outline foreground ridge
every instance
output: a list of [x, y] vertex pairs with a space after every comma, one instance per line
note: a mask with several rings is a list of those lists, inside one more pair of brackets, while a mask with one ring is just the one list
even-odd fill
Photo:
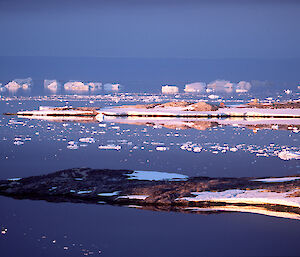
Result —
[[220, 178], [198, 177], [188, 177], [181, 174], [150, 171], [117, 170], [101, 169], [75, 168], [51, 173], [46, 175], [23, 178], [16, 178], [0, 181], [0, 194], [19, 199], [27, 199], [44, 200], [54, 202], [69, 202], [80, 203], [109, 204], [161, 211], [172, 211], [192, 213], [211, 213], [231, 211], [248, 212], [294, 219], [300, 219], [300, 176], [292, 176], [276, 178]]

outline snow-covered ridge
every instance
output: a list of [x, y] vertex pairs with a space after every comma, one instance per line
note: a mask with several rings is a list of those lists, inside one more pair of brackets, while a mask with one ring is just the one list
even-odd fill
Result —
[[26, 111], [21, 111], [17, 112], [17, 115], [24, 116], [96, 116], [97, 114], [95, 108], [83, 108], [85, 107], [79, 108], [74, 108], [66, 106], [67, 107], [48, 107], [42, 106], [38, 109], [40, 110]]
[[282, 118], [286, 117], [291, 118], [300, 118], [300, 109], [280, 109], [246, 108], [221, 108], [215, 111], [192, 111], [187, 107], [177, 107], [161, 108], [145, 109], [131, 108], [113, 108], [109, 109], [107, 108], [100, 112], [105, 116], [130, 116], [153, 117], [269, 117]]
[[196, 196], [192, 197], [186, 197], [176, 199], [181, 200], [197, 202], [202, 202], [206, 201], [215, 202], [221, 202], [235, 204], [241, 203], [246, 204], [271, 204], [289, 206], [296, 207], [300, 208], [300, 197], [292, 197], [292, 194], [297, 192], [297, 190], [286, 192], [280, 193], [276, 192], [272, 192], [262, 189], [253, 190], [249, 190], [231, 189], [233, 190], [228, 190], [217, 192], [206, 191], [202, 192], [192, 192], [190, 193]]

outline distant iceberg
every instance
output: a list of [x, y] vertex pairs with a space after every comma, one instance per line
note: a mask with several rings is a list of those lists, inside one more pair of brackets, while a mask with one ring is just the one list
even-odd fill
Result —
[[32, 86], [33, 82], [32, 83], [32, 78], [28, 77], [29, 78], [21, 79], [15, 79], [12, 81], [11, 81], [4, 86], [9, 90], [13, 91], [17, 90], [21, 88], [27, 90], [25, 89], [29, 89]]
[[163, 85], [161, 89], [163, 94], [175, 94], [179, 92], [179, 88], [177, 86], [173, 86], [165, 85], [164, 87]]
[[74, 91], [87, 91], [89, 90], [89, 86], [84, 84], [83, 82], [77, 81], [70, 81], [64, 84], [64, 88], [65, 90]]
[[184, 91], [188, 93], [203, 92], [205, 90], [206, 84], [207, 83], [201, 82], [193, 82], [195, 83], [186, 84], [185, 87]]
[[116, 83], [112, 84], [113, 83], [108, 83], [104, 84], [104, 90], [109, 91], [119, 91], [121, 89], [121, 85]]
[[224, 92], [229, 93], [233, 92], [234, 87], [235, 87], [234, 83], [231, 82], [226, 80], [216, 80], [211, 82], [207, 85], [207, 89], [209, 89], [213, 91], [226, 91]]
[[242, 93], [247, 92], [251, 89], [251, 85], [252, 86], [250, 82], [242, 81], [240, 81], [236, 86], [236, 92], [238, 93]]
[[59, 89], [60, 85], [60, 83], [56, 80], [49, 80], [45, 79], [44, 82], [44, 87], [52, 91], [57, 91]]
[[90, 90], [97, 90], [101, 89], [102, 85], [102, 83], [100, 82], [90, 82], [86, 84], [88, 85]]

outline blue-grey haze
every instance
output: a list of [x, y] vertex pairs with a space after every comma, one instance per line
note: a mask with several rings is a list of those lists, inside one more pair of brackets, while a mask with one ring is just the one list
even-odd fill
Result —
[[299, 31], [300, 17], [300, 2], [291, 0], [283, 1], [268, 0], [256, 1], [251, 0], [209, 1], [183, 1], [175, 0], [137, 1], [133, 0], [127, 1], [114, 0], [108, 1], [82, 0], [66, 1], [48, 0], [41, 1], [33, 0], [0, 0], [0, 56], [62, 56], [133, 57], [220, 58], [289, 58], [300, 57], [300, 35]]

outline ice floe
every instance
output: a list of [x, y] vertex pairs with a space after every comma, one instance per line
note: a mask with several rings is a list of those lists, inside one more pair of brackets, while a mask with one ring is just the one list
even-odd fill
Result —
[[99, 149], [104, 150], [120, 150], [122, 147], [119, 145], [111, 144], [107, 144], [109, 145], [102, 145], [98, 146]]
[[207, 191], [201, 192], [191, 192], [196, 197], [188, 197], [180, 198], [177, 200], [196, 201], [194, 202], [205, 201], [219, 202], [232, 203], [257, 204], [273, 204], [291, 206], [296, 207], [300, 207], [300, 197], [292, 197], [291, 195], [297, 191], [292, 191], [280, 193], [267, 191], [263, 189], [252, 190], [248, 190], [232, 189], [233, 190], [228, 190], [216, 192]]
[[89, 144], [94, 143], [95, 143], [95, 139], [93, 138], [81, 138], [80, 137], [79, 142], [87, 143], [91, 143]]
[[285, 150], [283, 151], [279, 153], [278, 152], [278, 157], [283, 160], [287, 160], [298, 159], [296, 160], [300, 159], [300, 152], [296, 152], [288, 151]]
[[128, 175], [129, 178], [127, 179], [147, 180], [153, 181], [166, 180], [185, 180], [189, 177], [188, 176], [180, 174], [174, 173], [159, 172], [153, 171], [134, 171], [133, 173], [129, 174]]
[[270, 183], [285, 182], [292, 181], [300, 179], [300, 177], [284, 177], [280, 178], [273, 178], [257, 179], [251, 181], [264, 182]]
[[99, 193], [98, 196], [102, 196], [107, 197], [116, 196], [121, 192], [119, 191], [113, 191], [115, 192], [103, 193]]
[[126, 199], [131, 199], [144, 200], [148, 197], [150, 196], [148, 195], [126, 195], [124, 196], [120, 196], [117, 198], [122, 199], [122, 198]]

